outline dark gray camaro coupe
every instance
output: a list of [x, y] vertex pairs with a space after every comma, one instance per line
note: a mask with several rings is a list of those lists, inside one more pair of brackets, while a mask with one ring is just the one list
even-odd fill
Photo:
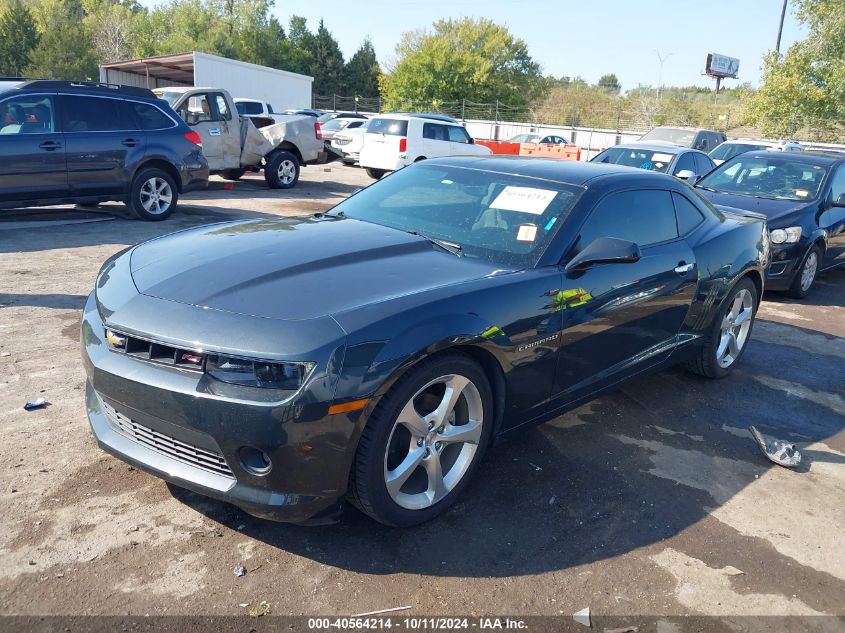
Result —
[[706, 377], [725, 377], [739, 361], [749, 340], [768, 262], [768, 232], [761, 216], [721, 213], [682, 182], [669, 176], [616, 166], [514, 158], [455, 158], [431, 160], [408, 167], [357, 193], [327, 213], [309, 217], [233, 222], [196, 228], [146, 242], [108, 259], [85, 306], [82, 328], [89, 422], [101, 448], [172, 483], [234, 504], [255, 515], [278, 520], [315, 523], [336, 520], [346, 497], [374, 519], [390, 525], [407, 526], [431, 519], [450, 505], [469, 481], [490, 442], [528, 428], [592, 398], [639, 373], [680, 362]]

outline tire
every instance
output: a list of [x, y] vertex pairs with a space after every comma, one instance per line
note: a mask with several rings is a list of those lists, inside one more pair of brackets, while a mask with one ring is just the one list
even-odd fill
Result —
[[[376, 521], [392, 527], [409, 527], [433, 519], [453, 504], [475, 473], [492, 436], [494, 420], [494, 406], [490, 384], [479, 365], [463, 354], [447, 353], [420, 362], [399, 379], [377, 405], [366, 425], [358, 445], [350, 479], [350, 497], [353, 504]], [[448, 386], [461, 388], [451, 410], [444, 416], [437, 415], [427, 424], [422, 416], [427, 413], [435, 416], [437, 408], [447, 405]], [[448, 440], [459, 432], [470, 441]], [[408, 420], [407, 425], [399, 421], [400, 416]], [[391, 487], [387, 479], [394, 479]]]
[[821, 265], [823, 253], [818, 244], [814, 244], [810, 249], [801, 264], [800, 268], [796, 271], [794, 279], [790, 287], [785, 293], [789, 296], [798, 299], [803, 299], [808, 295], [814, 284], [817, 277], [819, 266]]
[[131, 185], [128, 207], [138, 218], [149, 221], [160, 221], [169, 217], [177, 207], [178, 199], [178, 190], [172, 177], [166, 172], [158, 168], [152, 167], [142, 169], [134, 178]]
[[385, 175], [386, 171], [378, 169], [366, 168], [367, 175], [376, 180], [381, 179]]
[[300, 164], [296, 156], [292, 152], [281, 150], [273, 153], [266, 162], [264, 169], [264, 173], [265, 179], [269, 187], [273, 189], [288, 189], [293, 187], [297, 184], [300, 173]]
[[227, 169], [220, 172], [221, 177], [227, 180], [236, 181], [242, 178], [246, 171], [245, 169]]
[[[709, 332], [704, 338], [699, 357], [687, 362], [686, 366], [690, 371], [709, 378], [723, 378], [732, 371], [744, 354], [750, 339], [759, 302], [757, 288], [749, 278], [745, 277], [736, 284], [719, 309]], [[747, 315], [741, 322], [737, 321], [741, 314]], [[729, 342], [732, 337], [734, 341], [734, 346]], [[746, 313], [747, 308], [751, 311]]]

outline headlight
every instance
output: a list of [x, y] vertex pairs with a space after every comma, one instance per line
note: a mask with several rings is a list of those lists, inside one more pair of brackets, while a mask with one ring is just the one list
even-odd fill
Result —
[[207, 357], [205, 373], [222, 382], [246, 386], [284, 390], [298, 390], [313, 367], [314, 363], [256, 361], [228, 356], [211, 354]]
[[800, 227], [791, 227], [784, 229], [775, 229], [770, 232], [771, 241], [775, 244], [790, 243], [795, 243], [800, 239], [802, 231]]

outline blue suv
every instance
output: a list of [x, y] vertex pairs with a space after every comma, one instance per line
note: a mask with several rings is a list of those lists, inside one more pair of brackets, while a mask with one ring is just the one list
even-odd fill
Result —
[[108, 201], [122, 201], [139, 217], [145, 220], [164, 220], [175, 210], [180, 193], [207, 187], [209, 171], [198, 134], [190, 129], [170, 107], [147, 89], [98, 83], [37, 80], [0, 86], [0, 209], [72, 203], [85, 205]]

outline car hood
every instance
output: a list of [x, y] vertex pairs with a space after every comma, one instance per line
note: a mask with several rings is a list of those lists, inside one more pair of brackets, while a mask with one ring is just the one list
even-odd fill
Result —
[[200, 307], [273, 319], [296, 320], [330, 316], [365, 305], [442, 286], [456, 284], [493, 274], [499, 267], [489, 263], [455, 256], [430, 243], [427, 239], [398, 230], [352, 219], [323, 217], [286, 218], [228, 223], [196, 228], [149, 241], [136, 247], [131, 254], [130, 269], [136, 288], [141, 294]]
[[766, 216], [770, 228], [778, 228], [780, 221], [800, 215], [808, 209], [819, 203], [815, 201], [811, 202], [788, 200], [780, 200], [757, 198], [750, 196], [713, 192], [697, 187], [696, 191], [706, 198], [717, 207], [733, 211], [740, 210], [753, 212]]

